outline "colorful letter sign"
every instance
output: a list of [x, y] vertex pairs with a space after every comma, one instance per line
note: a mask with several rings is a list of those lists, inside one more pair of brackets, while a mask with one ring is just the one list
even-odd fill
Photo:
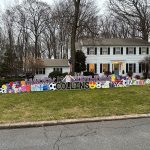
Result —
[[150, 84], [150, 79], [144, 80], [129, 79], [125, 79], [117, 80], [114, 74], [113, 76], [112, 74], [111, 78], [102, 79], [99, 77], [94, 78], [90, 77], [74, 77], [75, 81], [73, 82], [55, 82], [52, 80], [48, 82], [46, 81], [37, 81], [27, 82], [29, 81], [13, 82], [7, 83], [1, 86], [0, 89], [0, 93], [16, 93], [33, 92], [44, 91], [65, 90], [84, 89], [93, 89], [108, 88], [112, 88], [127, 87], [133, 85], [143, 85]]

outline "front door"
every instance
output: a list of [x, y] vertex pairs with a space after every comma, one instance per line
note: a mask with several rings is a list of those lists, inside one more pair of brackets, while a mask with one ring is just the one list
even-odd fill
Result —
[[119, 72], [120, 64], [118, 63], [119, 64], [114, 64], [114, 74], [117, 76], [119, 76]]

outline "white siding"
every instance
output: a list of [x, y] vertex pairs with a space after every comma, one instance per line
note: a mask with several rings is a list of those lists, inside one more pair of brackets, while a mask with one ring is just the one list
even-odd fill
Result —
[[[104, 64], [106, 63], [107, 65], [109, 62], [110, 66], [110, 71], [112, 71], [112, 61], [119, 61], [123, 62], [122, 67], [121, 65], [122, 70], [124, 70], [126, 74], [126, 63], [136, 63], [136, 73], [134, 73], [134, 75], [137, 74], [142, 75], [139, 72], [139, 62], [144, 59], [145, 56], [149, 56], [147, 55], [145, 55], [139, 54], [139, 47], [143, 47], [142, 46], [136, 47], [136, 54], [131, 55], [127, 55], [126, 52], [126, 47], [121, 46], [119, 47], [123, 47], [123, 55], [113, 55], [113, 47], [116, 47], [114, 46], [110, 46], [110, 55], [100, 55], [100, 48], [102, 47], [98, 46], [97, 49], [97, 55], [87, 55], [87, 47], [82, 47], [82, 49], [86, 56], [86, 63], [88, 64], [92, 63], [90, 64], [97, 64], [97, 74], [101, 74], [100, 71], [100, 65], [101, 63]], [[149, 53], [150, 55], [150, 46], [149, 48]], [[120, 46], [115, 46], [118, 47]]]
[[[113, 55], [113, 47], [116, 47], [114, 46], [108, 46], [106, 47], [110, 47], [110, 55], [100, 55], [100, 48], [105, 46], [95, 46], [93, 47], [97, 47], [97, 54], [95, 55], [87, 55], [87, 47], [89, 46], [83, 46], [82, 49], [86, 56], [86, 64], [97, 64], [97, 74], [101, 75], [100, 70], [100, 64], [110, 64], [110, 69], [111, 73], [113, 71], [112, 67], [112, 63], [113, 61], [117, 61], [124, 62], [121, 65], [120, 75], [121, 73], [122, 75], [122, 70], [124, 70], [126, 75], [126, 63], [135, 63], [136, 65], [136, 73], [132, 74], [135, 75], [142, 75], [142, 73], [139, 73], [139, 62], [144, 59], [144, 57], [148, 56], [147, 54], [145, 55], [139, 54], [139, 48], [145, 46], [130, 46], [128, 47], [136, 47], [136, 54], [131, 54], [133, 55], [126, 54], [126, 49], [128, 46], [116, 46], [117, 47], [123, 47], [123, 55]], [[46, 67], [45, 71], [45, 75], [36, 75], [35, 78], [42, 79], [45, 77], [48, 77], [49, 73], [52, 72], [54, 67]], [[68, 72], [70, 71], [69, 67], [62, 67], [63, 69], [63, 74], [64, 72]], [[70, 50], [68, 50], [68, 58], [70, 58]], [[150, 46], [149, 48], [149, 56], [150, 54]], [[145, 47], [147, 47], [146, 45]]]
[[[53, 68], [57, 68], [57, 67], [46, 67], [45, 70], [45, 74], [38, 75], [40, 74], [36, 75], [35, 75], [34, 79], [43, 79], [48, 77], [49, 73], [53, 72]], [[62, 73], [69, 72], [70, 70], [70, 68], [68, 67], [58, 67], [60, 68], [62, 68]]]

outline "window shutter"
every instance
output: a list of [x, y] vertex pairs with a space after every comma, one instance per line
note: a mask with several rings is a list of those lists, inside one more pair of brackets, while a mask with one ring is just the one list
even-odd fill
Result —
[[87, 64], [87, 72], [89, 72], [89, 64]]
[[145, 69], [147, 73], [149, 69], [148, 64], [145, 64]]
[[110, 47], [108, 47], [108, 55], [110, 55]]
[[37, 68], [36, 70], [36, 74], [38, 74], [39, 73]]
[[97, 55], [97, 46], [95, 49], [95, 55]]
[[108, 64], [108, 70], [110, 73], [110, 64]]
[[100, 64], [100, 73], [102, 73], [102, 64]]
[[128, 56], [128, 46], [126, 49], [126, 53]]
[[134, 62], [134, 73], [136, 73], [136, 64]]
[[113, 49], [113, 55], [115, 55], [115, 46]]
[[123, 47], [121, 47], [121, 53], [123, 56]]
[[61, 74], [62, 72], [62, 68], [60, 68]]
[[141, 54], [141, 47], [139, 47], [139, 54]]
[[100, 48], [100, 55], [102, 55], [102, 48]]
[[149, 54], [149, 47], [147, 47], [147, 54]]
[[147, 73], [149, 70], [148, 64], [145, 64], [145, 69]]
[[94, 64], [94, 72], [97, 73], [97, 64]]
[[43, 68], [43, 74], [45, 74], [45, 68]]
[[89, 48], [87, 48], [87, 55], [89, 55]]
[[139, 73], [143, 72], [142, 71], [142, 65], [143, 64], [139, 63]]
[[136, 54], [136, 47], [134, 47], [134, 54]]
[[128, 73], [128, 66], [129, 66], [127, 62], [126, 64], [126, 73]]

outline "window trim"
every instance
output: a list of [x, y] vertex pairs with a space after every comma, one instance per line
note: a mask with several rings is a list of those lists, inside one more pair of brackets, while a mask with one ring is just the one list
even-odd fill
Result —
[[54, 66], [53, 71], [57, 71], [62, 73], [63, 72], [63, 68], [61, 67], [55, 67]]
[[94, 68], [93, 69], [93, 73], [95, 73], [96, 75], [97, 71], [97, 64], [95, 63], [91, 63], [87, 64], [87, 72], [90, 72], [90, 66], [91, 64]]
[[139, 62], [139, 73], [141, 73], [148, 72], [148, 68], [146, 64], [141, 62], [140, 64]]
[[[103, 63], [102, 66], [102, 72], [109, 72], [110, 70], [110, 64], [108, 63]], [[107, 65], [107, 70], [104, 71], [104, 65]]]
[[[100, 50], [100, 55], [110, 55], [110, 47], [105, 47], [101, 47]], [[104, 49], [105, 48], [105, 49], [107, 52], [108, 53], [104, 53]]]
[[[123, 55], [123, 47], [122, 47], [116, 46], [118, 47], [113, 47], [113, 55]], [[117, 49], [118, 50], [121, 52], [118, 54], [116, 54]]]
[[[148, 55], [149, 53], [149, 47], [146, 47], [142, 46], [144, 47], [139, 47], [139, 55]], [[145, 53], [142, 52], [142, 48], [145, 48]]]
[[[141, 55], [147, 55], [147, 47], [141, 47]], [[144, 53], [142, 52], [145, 51]], [[145, 48], [145, 49], [144, 50], [144, 48]]]
[[[127, 49], [127, 55], [135, 55], [135, 47], [127, 47], [126, 51]], [[132, 49], [132, 53], [128, 53], [131, 52]]]
[[36, 71], [36, 75], [45, 75], [45, 68], [37, 68]]
[[[136, 63], [126, 63], [126, 73], [130, 72], [131, 71], [134, 73], [136, 73]], [[130, 65], [132, 65], [132, 70], [128, 69], [130, 68]]]
[[[92, 47], [87, 47], [87, 55], [97, 55], [97, 47], [94, 47], [90, 46]], [[90, 54], [90, 50], [93, 50], [94, 53]]]

